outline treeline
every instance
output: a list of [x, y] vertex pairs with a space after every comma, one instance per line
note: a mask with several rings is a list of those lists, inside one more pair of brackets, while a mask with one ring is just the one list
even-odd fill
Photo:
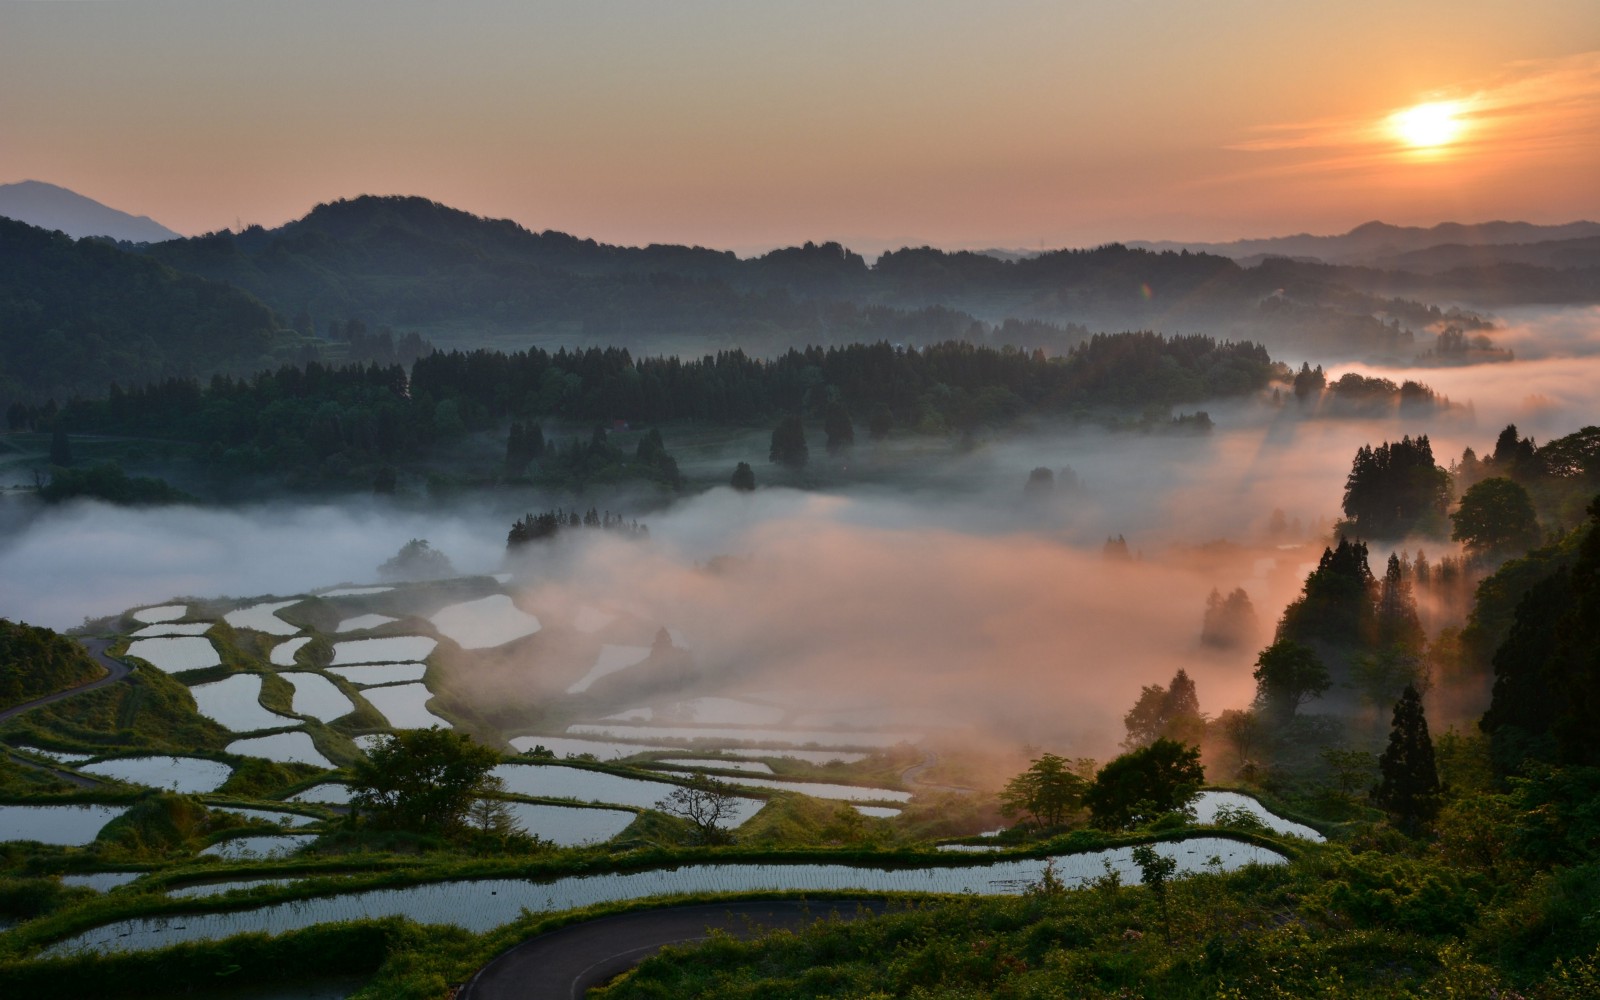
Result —
[[[154, 437], [196, 443], [208, 463], [225, 471], [267, 473], [285, 470], [347, 470], [419, 460], [437, 443], [519, 422], [559, 421], [605, 427], [687, 420], [748, 425], [788, 413], [821, 414], [834, 402], [859, 416], [873, 415], [877, 426], [941, 433], [1004, 425], [1026, 414], [1086, 414], [1095, 407], [1169, 405], [1260, 391], [1274, 375], [1264, 347], [1197, 336], [1164, 337], [1145, 332], [1094, 336], [1062, 357], [953, 341], [915, 350], [882, 343], [793, 350], [767, 361], [732, 350], [697, 359], [633, 357], [626, 349], [433, 353], [411, 366], [286, 366], [248, 378], [175, 378], [126, 390], [115, 384], [104, 399], [74, 401], [55, 413], [53, 401], [37, 407], [13, 405], [6, 416], [13, 427], [55, 422], [70, 432]], [[548, 446], [519, 437], [507, 459], [531, 459]], [[673, 480], [676, 471], [654, 448], [637, 457]], [[589, 461], [568, 447], [561, 460]]]
[[577, 510], [568, 511], [558, 508], [536, 514], [530, 513], [514, 522], [507, 536], [507, 548], [513, 551], [531, 543], [552, 539], [564, 531], [588, 529], [614, 532], [624, 537], [639, 538], [648, 536], [648, 527], [635, 520], [630, 520], [607, 511], [601, 512], [592, 507], [581, 516]]

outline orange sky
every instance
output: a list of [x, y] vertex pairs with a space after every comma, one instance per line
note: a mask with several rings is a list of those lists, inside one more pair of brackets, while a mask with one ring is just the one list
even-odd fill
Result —
[[[1085, 245], [1112, 239], [1211, 239], [1345, 229], [1373, 218], [1407, 224], [1511, 218], [1548, 222], [1600, 217], [1600, 24], [1593, 0], [1289, 3], [1248, 0], [1080, 0], [1056, 2], [599, 0], [561, 2], [353, 0], [0, 3], [0, 181], [46, 180], [191, 233], [255, 222], [274, 226], [325, 200], [365, 193], [419, 194], [472, 211], [613, 242], [681, 241], [748, 251], [810, 239], [839, 239], [868, 252], [909, 242], [951, 246]], [[1383, 123], [1395, 111], [1425, 100], [1460, 101], [1460, 142], [1431, 151], [1407, 150]]]

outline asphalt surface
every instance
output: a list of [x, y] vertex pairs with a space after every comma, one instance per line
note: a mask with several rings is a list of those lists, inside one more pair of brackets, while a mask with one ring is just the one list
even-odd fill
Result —
[[[0, 724], [31, 710], [86, 692], [102, 688], [121, 681], [132, 673], [132, 667], [109, 656], [106, 651], [115, 640], [107, 638], [82, 638], [77, 639], [101, 665], [107, 669], [107, 675], [80, 685], [37, 698], [0, 711]], [[7, 756], [17, 763], [38, 770], [47, 771], [71, 783], [84, 787], [98, 787], [101, 782], [70, 771], [25, 759], [6, 750]]]
[[82, 638], [78, 640], [101, 665], [107, 669], [108, 675], [86, 683], [34, 699], [0, 711], [0, 724], [33, 709], [85, 692], [105, 687], [118, 682], [131, 674], [133, 668], [107, 655], [106, 651], [115, 640], [105, 638]]
[[579, 923], [525, 940], [489, 962], [457, 993], [457, 1000], [580, 1000], [588, 989], [606, 982], [669, 945], [691, 943], [707, 939], [713, 928], [743, 939], [776, 929], [797, 929], [825, 919], [852, 919], [859, 915], [882, 913], [888, 904], [881, 900], [822, 899], [736, 902], [670, 907], [613, 915]]

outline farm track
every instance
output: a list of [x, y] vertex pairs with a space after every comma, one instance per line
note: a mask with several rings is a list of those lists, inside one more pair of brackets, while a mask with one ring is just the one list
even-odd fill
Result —
[[941, 785], [922, 781], [921, 776], [939, 763], [939, 757], [930, 750], [923, 749], [923, 758], [917, 763], [904, 770], [900, 776], [902, 785], [914, 790], [913, 786], [925, 789], [966, 795], [975, 793], [973, 789], [960, 786]]
[[580, 1000], [590, 988], [601, 985], [668, 946], [705, 941], [713, 930], [748, 939], [778, 929], [798, 929], [826, 919], [847, 919], [884, 912], [887, 901], [822, 899], [738, 902], [670, 907], [622, 914], [585, 921], [527, 939], [491, 960], [455, 995], [458, 1000]]

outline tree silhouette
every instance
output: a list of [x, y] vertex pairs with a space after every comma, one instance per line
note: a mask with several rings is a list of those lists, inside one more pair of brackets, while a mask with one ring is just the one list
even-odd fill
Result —
[[1127, 734], [1122, 746], [1131, 749], [1149, 745], [1158, 739], [1165, 738], [1191, 745], [1199, 745], [1206, 725], [1200, 712], [1195, 685], [1183, 669], [1179, 668], [1168, 689], [1157, 685], [1145, 686], [1135, 706], [1123, 717]]
[[1033, 761], [1029, 768], [1009, 781], [1001, 793], [1002, 812], [1008, 817], [1028, 813], [1039, 828], [1048, 829], [1061, 825], [1072, 811], [1078, 807], [1088, 786], [1087, 780], [1079, 774], [1065, 758], [1047, 753]]
[[1150, 745], [1120, 756], [1109, 763], [1100, 771], [1084, 797], [1095, 826], [1112, 829], [1127, 828], [1165, 813], [1186, 811], [1205, 779], [1198, 748], [1159, 738]]
[[1377, 448], [1365, 445], [1357, 451], [1347, 480], [1342, 509], [1354, 530], [1363, 536], [1378, 538], [1397, 538], [1414, 531], [1430, 532], [1441, 529], [1449, 499], [1450, 473], [1436, 466], [1428, 437], [1422, 435], [1414, 439], [1407, 437], [1398, 442], [1385, 442]]
[[49, 453], [49, 461], [52, 466], [65, 468], [73, 465], [73, 456], [70, 441], [64, 427], [59, 422], [53, 427]]
[[747, 462], [738, 462], [730, 481], [731, 486], [735, 491], [748, 492], [756, 489], [756, 482], [753, 470]]
[[1372, 793], [1373, 802], [1390, 814], [1403, 829], [1413, 831], [1437, 815], [1441, 790], [1436, 767], [1433, 746], [1429, 734], [1420, 695], [1414, 686], [1408, 685], [1395, 705], [1392, 727], [1387, 748], [1379, 759], [1380, 781]]
[[832, 401], [827, 404], [824, 415], [824, 430], [826, 437], [826, 449], [830, 455], [837, 453], [841, 450], [850, 447], [854, 442], [854, 429], [848, 412], [842, 403]]
[[807, 464], [809, 453], [803, 426], [799, 417], [791, 414], [782, 418], [772, 433], [769, 461], [779, 464], [794, 470], [799, 470]]
[[1537, 543], [1539, 538], [1537, 520], [1530, 496], [1525, 488], [1508, 478], [1495, 477], [1483, 480], [1473, 485], [1463, 494], [1458, 509], [1450, 514], [1453, 527], [1451, 538], [1462, 543], [1476, 554], [1514, 553]]
[[1281, 723], [1292, 719], [1303, 702], [1327, 692], [1331, 682], [1328, 671], [1311, 648], [1290, 640], [1278, 640], [1259, 654], [1253, 676], [1258, 686], [1257, 700]]

